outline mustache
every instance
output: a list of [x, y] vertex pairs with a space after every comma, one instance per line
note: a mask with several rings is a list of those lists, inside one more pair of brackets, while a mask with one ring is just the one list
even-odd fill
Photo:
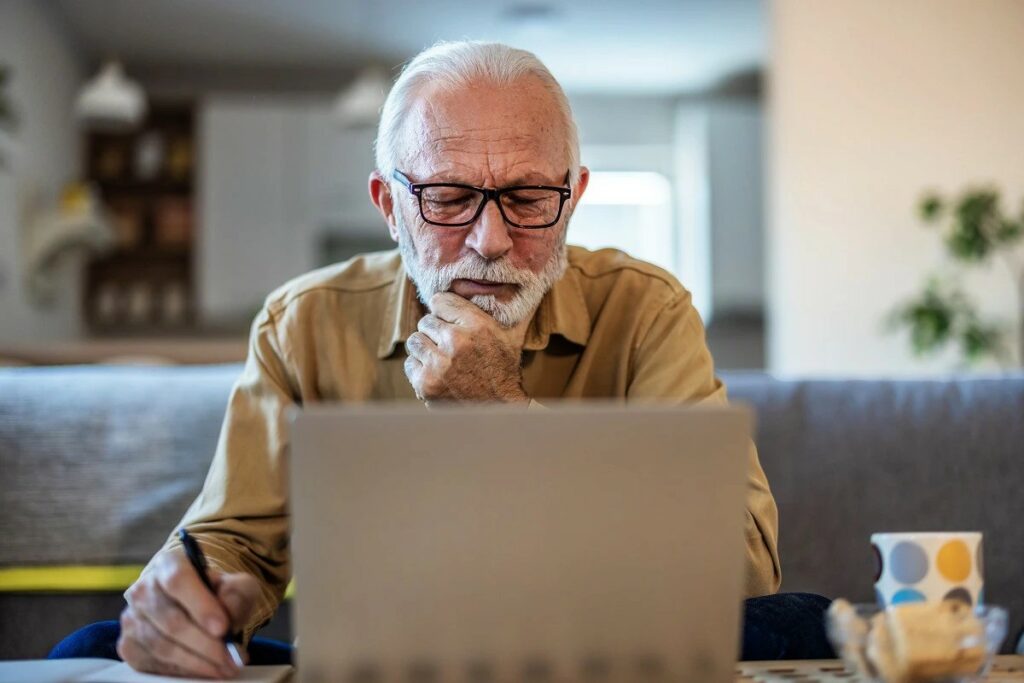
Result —
[[440, 267], [437, 272], [439, 276], [449, 288], [452, 281], [459, 279], [465, 279], [487, 281], [521, 285], [527, 285], [537, 280], [537, 275], [528, 269], [515, 267], [505, 258], [494, 261], [488, 261], [478, 257], [468, 256], [457, 262]]

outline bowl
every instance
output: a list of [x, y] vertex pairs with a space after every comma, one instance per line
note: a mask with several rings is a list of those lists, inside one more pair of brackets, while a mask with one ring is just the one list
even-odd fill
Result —
[[863, 677], [881, 683], [967, 683], [984, 679], [1007, 634], [1007, 613], [1005, 609], [992, 605], [971, 606], [961, 602], [949, 600], [938, 603], [907, 603], [886, 607], [875, 604], [853, 604], [841, 599], [833, 602], [827, 613], [827, 633], [837, 653]]

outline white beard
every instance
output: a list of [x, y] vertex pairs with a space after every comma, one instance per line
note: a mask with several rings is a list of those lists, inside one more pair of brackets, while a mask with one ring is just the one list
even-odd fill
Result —
[[460, 279], [470, 279], [515, 284], [519, 287], [510, 301], [500, 301], [493, 295], [475, 295], [469, 298], [471, 302], [490, 315], [504, 328], [510, 328], [532, 316], [544, 296], [563, 275], [567, 266], [567, 254], [564, 235], [557, 245], [551, 257], [539, 274], [527, 269], [514, 267], [506, 256], [490, 262], [473, 252], [454, 263], [436, 267], [423, 264], [398, 211], [395, 215], [399, 236], [399, 248], [405, 269], [416, 286], [418, 297], [426, 306], [435, 293], [450, 291], [453, 281]]

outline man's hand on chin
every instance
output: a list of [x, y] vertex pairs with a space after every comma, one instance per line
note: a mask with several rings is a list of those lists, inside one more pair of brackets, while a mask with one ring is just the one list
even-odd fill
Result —
[[419, 320], [417, 332], [413, 333], [406, 342], [408, 357], [405, 362], [405, 372], [418, 397], [428, 402], [436, 400], [510, 402], [529, 403], [529, 398], [523, 387], [521, 365], [522, 329], [503, 329], [494, 318], [469, 301], [452, 292], [434, 294], [429, 303], [430, 313]]

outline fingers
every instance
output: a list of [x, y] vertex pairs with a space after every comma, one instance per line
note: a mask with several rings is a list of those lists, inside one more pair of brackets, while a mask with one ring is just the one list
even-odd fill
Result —
[[[448, 361], [436, 348], [431, 352], [425, 350], [426, 342], [413, 340], [410, 336], [411, 344], [407, 342], [408, 355], [404, 362], [404, 370], [418, 400], [424, 401], [442, 398], [444, 385], [439, 379], [443, 374], [443, 368], [447, 367]], [[421, 333], [412, 336], [425, 337]]]
[[473, 303], [452, 292], [441, 292], [433, 295], [428, 305], [432, 314], [444, 321], [459, 325], [470, 325], [485, 320], [494, 320]]
[[144, 620], [149, 627], [135, 637], [147, 649], [153, 651], [160, 643], [140, 637], [154, 633], [203, 659], [208, 663], [224, 672], [232, 672], [236, 670], [221, 638], [212, 636], [195, 624], [181, 606], [172, 600], [156, 582], [139, 581], [129, 590], [127, 595], [130, 613], [136, 620]]
[[452, 324], [442, 320], [431, 313], [420, 318], [417, 324], [417, 331], [426, 336], [440, 348], [450, 350], [452, 333], [456, 330]]
[[418, 360], [424, 365], [434, 366], [442, 355], [438, 346], [430, 337], [421, 332], [415, 332], [409, 336], [405, 345], [408, 355]]
[[239, 670], [232, 665], [220, 666], [203, 658], [165, 635], [147, 619], [129, 606], [121, 615], [121, 632], [117, 645], [117, 652], [124, 661], [137, 670], [141, 671], [179, 676], [199, 676], [209, 678], [235, 677]]
[[131, 606], [167, 638], [178, 643], [220, 667], [231, 667], [233, 661], [224, 646], [223, 637], [214, 637], [196, 625], [180, 605], [174, 602], [157, 583], [152, 587], [142, 584], [137, 588], [133, 588]]
[[215, 573], [210, 576], [218, 598], [228, 612], [233, 630], [240, 629], [249, 622], [258, 603], [260, 595], [259, 584], [253, 576], [244, 573], [222, 574]]
[[211, 636], [221, 638], [226, 634], [229, 626], [229, 615], [217, 599], [205, 586], [182, 552], [178, 551], [165, 554], [165, 558], [154, 567], [154, 578], [164, 593], [174, 602], [181, 606], [191, 619]]
[[422, 392], [421, 383], [421, 375], [423, 366], [421, 362], [412, 356], [407, 356], [403, 365], [405, 373], [414, 391], [415, 395], [418, 400], [422, 401], [426, 398]]

